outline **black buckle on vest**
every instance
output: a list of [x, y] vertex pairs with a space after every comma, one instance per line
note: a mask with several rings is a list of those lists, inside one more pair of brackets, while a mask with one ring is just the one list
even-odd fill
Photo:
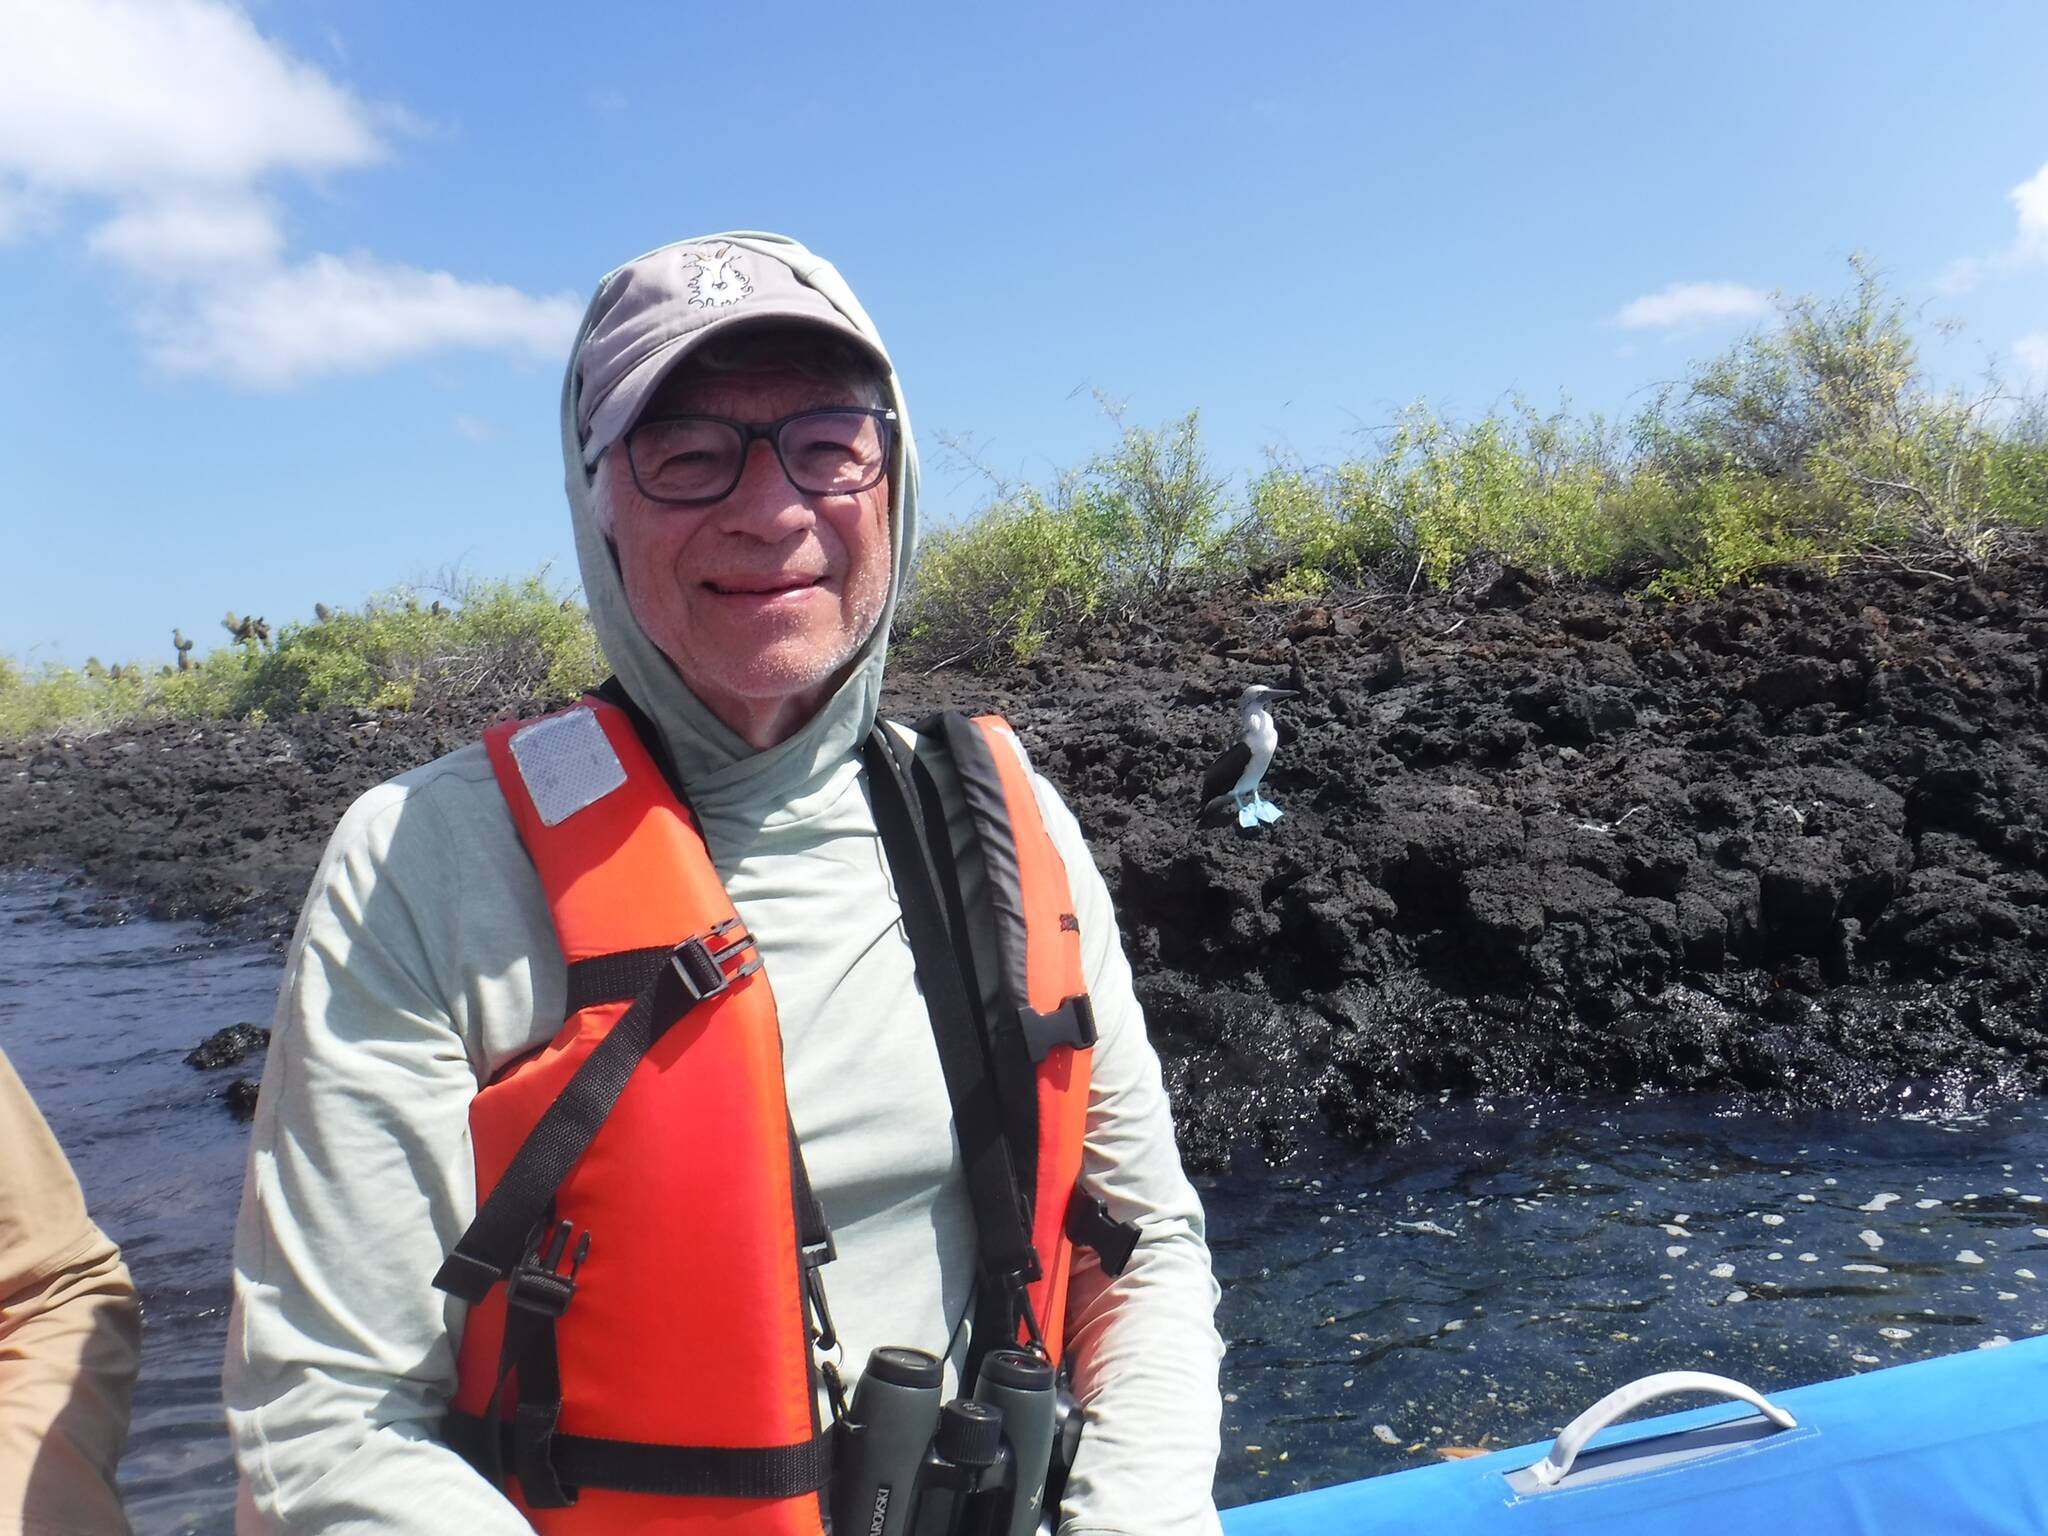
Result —
[[1028, 1007], [1018, 1009], [1019, 1023], [1033, 1063], [1042, 1062], [1054, 1048], [1064, 1045], [1086, 1050], [1096, 1043], [1098, 1034], [1091, 1001], [1085, 993], [1067, 999], [1051, 1013], [1040, 1013]]
[[1070, 1200], [1064, 1223], [1065, 1234], [1077, 1245], [1088, 1247], [1098, 1255], [1105, 1272], [1112, 1276], [1121, 1275], [1138, 1243], [1141, 1234], [1134, 1224], [1116, 1221], [1102, 1200], [1084, 1193], [1077, 1183]]
[[574, 1231], [572, 1222], [564, 1220], [538, 1234], [525, 1257], [507, 1279], [507, 1304], [553, 1321], [564, 1315], [576, 1291], [576, 1278], [591, 1249], [591, 1235], [586, 1229], [565, 1274], [560, 1267]]
[[725, 962], [732, 957], [752, 948], [754, 941], [736, 916], [720, 922], [706, 933], [693, 936], [677, 946], [670, 956], [670, 964], [695, 1003], [724, 994], [733, 982], [760, 969], [761, 962], [757, 953], [734, 971], [726, 971]]

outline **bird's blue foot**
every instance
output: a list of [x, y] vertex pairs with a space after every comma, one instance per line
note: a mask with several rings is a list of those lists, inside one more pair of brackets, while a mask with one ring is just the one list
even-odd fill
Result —
[[1279, 820], [1284, 813], [1278, 806], [1262, 797], [1254, 798], [1249, 808], [1260, 823], [1270, 824]]

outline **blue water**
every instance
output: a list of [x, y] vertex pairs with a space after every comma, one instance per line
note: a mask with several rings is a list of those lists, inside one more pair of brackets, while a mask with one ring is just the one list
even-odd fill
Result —
[[1807, 1114], [1791, 1120], [1742, 1113], [1708, 1099], [1447, 1107], [1422, 1125], [1428, 1140], [1328, 1161], [1320, 1171], [1212, 1181], [1205, 1188], [1228, 1353], [1220, 1499], [1233, 1504], [1428, 1462], [1444, 1447], [1497, 1448], [1544, 1439], [1612, 1387], [1653, 1371], [1693, 1367], [1735, 1377], [1766, 1391], [2048, 1332], [2048, 1102], [1970, 1110], [1962, 1096], [1922, 1090], [1885, 1115]]
[[[2048, 1332], [2048, 1132], [2048, 1103], [1974, 1110], [1962, 1094], [1922, 1090], [1884, 1116], [1811, 1115], [1789, 1120], [1741, 1115], [1712, 1100], [1447, 1106], [1424, 1122], [1425, 1140], [1374, 1152], [1325, 1151], [1313, 1170], [1201, 1180], [1223, 1299], [1225, 1422], [1218, 1496], [1228, 1504], [1426, 1462], [1443, 1446], [1520, 1443], [1547, 1435], [1611, 1385], [1651, 1370], [1700, 1365], [1768, 1389]], [[216, 1096], [239, 1068], [201, 1074], [180, 1058], [227, 1023], [268, 1021], [280, 968], [265, 949], [216, 943], [188, 923], [82, 928], [63, 914], [87, 899], [48, 879], [0, 875], [0, 1040], [73, 1159], [97, 1219], [122, 1244], [145, 1302], [145, 1352], [122, 1483], [139, 1536], [229, 1531], [234, 1488], [217, 1393], [232, 1229], [247, 1135]]]
[[95, 1219], [121, 1246], [141, 1295], [145, 1322], [143, 1364], [121, 1484], [137, 1533], [226, 1532], [232, 1527], [233, 1475], [221, 1421], [219, 1374], [228, 1303], [231, 1236], [248, 1134], [215, 1095], [235, 1072], [200, 1073], [181, 1058], [213, 1031], [240, 1020], [268, 1024], [279, 980], [279, 963], [262, 947], [212, 944], [195, 925], [142, 923], [106, 928], [78, 927], [51, 910], [80, 902], [51, 880], [0, 876], [0, 1042], [74, 1164]]

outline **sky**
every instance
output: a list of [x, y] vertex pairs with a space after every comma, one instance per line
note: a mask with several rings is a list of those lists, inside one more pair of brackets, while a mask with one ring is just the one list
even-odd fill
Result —
[[1926, 328], [1929, 369], [1944, 384], [2048, 380], [2048, 8], [2037, 4], [1418, 4], [940, 5], [532, 4], [525, 0], [0, 0], [0, 654], [26, 664], [172, 660], [172, 627], [214, 647], [227, 609], [284, 623], [394, 587], [547, 572], [564, 593], [576, 586], [556, 422], [561, 373], [580, 309], [605, 271], [672, 238], [748, 227], [794, 234], [840, 266], [897, 359], [926, 466], [927, 520], [971, 516], [995, 475], [1043, 480], [1114, 440], [1096, 391], [1153, 425], [1198, 407], [1213, 462], [1239, 486], [1276, 451], [1318, 465], [1353, 454], [1408, 401], [1469, 418], [1522, 396], [1620, 416], [1769, 316], [1772, 293], [1846, 292], [1851, 253], [1865, 252]]

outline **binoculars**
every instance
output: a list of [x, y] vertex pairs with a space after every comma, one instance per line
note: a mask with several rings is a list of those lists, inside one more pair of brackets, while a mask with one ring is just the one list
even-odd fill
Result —
[[1079, 1436], [1080, 1413], [1045, 1359], [1021, 1350], [992, 1351], [982, 1362], [971, 1396], [941, 1404], [943, 1367], [937, 1356], [915, 1348], [885, 1347], [873, 1350], [850, 1405], [830, 1500], [833, 1536], [1038, 1536], [1042, 1514], [1057, 1515], [1057, 1491]]

